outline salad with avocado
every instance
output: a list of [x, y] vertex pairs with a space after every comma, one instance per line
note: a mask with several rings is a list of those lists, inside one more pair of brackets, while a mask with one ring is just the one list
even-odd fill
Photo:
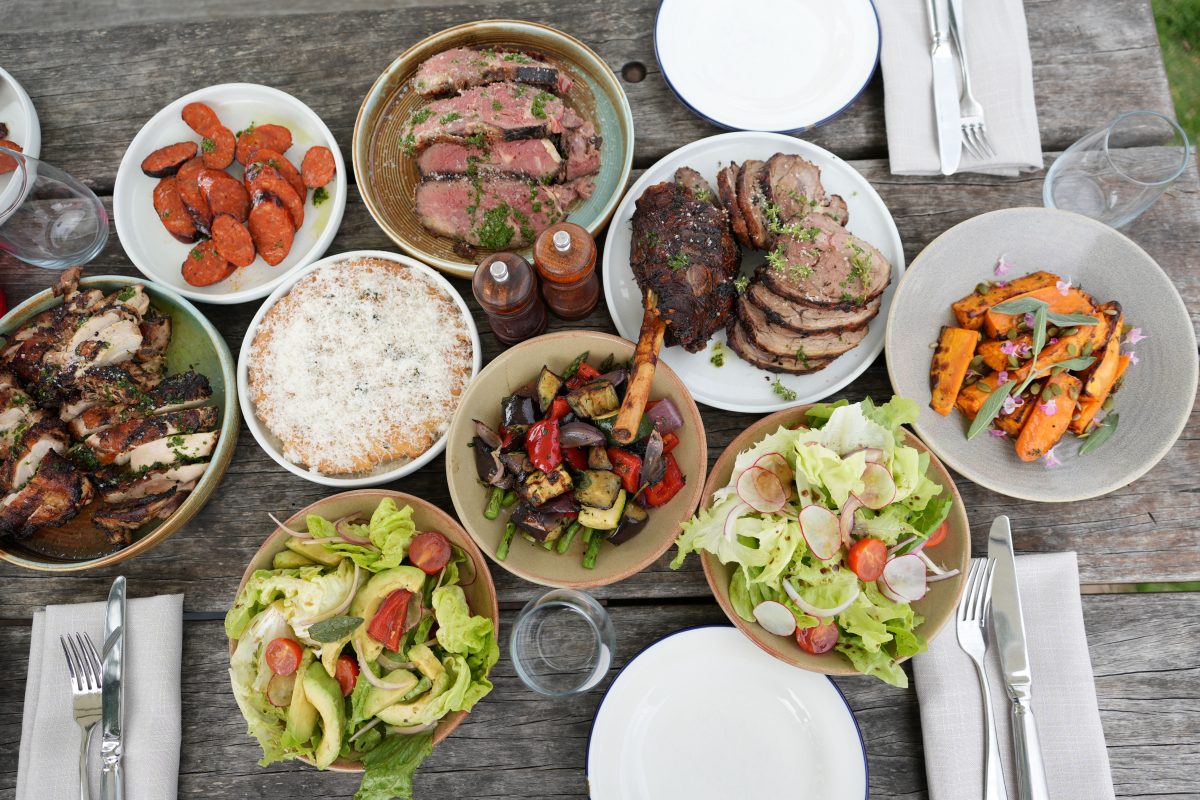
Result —
[[925, 595], [928, 584], [958, 575], [958, 570], [944, 570], [927, 552], [945, 540], [952, 497], [926, 475], [930, 457], [907, 444], [901, 426], [917, 419], [917, 403], [898, 397], [879, 407], [868, 399], [850, 406], [845, 400], [811, 407], [803, 424], [793, 429], [782, 427], [737, 455], [729, 483], [714, 493], [711, 502], [683, 526], [672, 567], [678, 568], [690, 552], [704, 550], [726, 564], [736, 564], [728, 591], [737, 616], [779, 636], [795, 636], [798, 645], [808, 653], [841, 652], [860, 671], [902, 688], [909, 682], [899, 662], [927, 648], [917, 629], [924, 620], [911, 606]]
[[438, 531], [417, 532], [410, 508], [385, 498], [366, 521], [353, 516], [333, 521], [309, 514], [306, 532], [293, 531], [270, 568], [254, 572], [225, 618], [226, 634], [237, 643], [229, 667], [235, 699], [264, 754], [260, 764], [302, 757], [323, 770], [340, 758], [361, 763], [365, 773], [355, 800], [411, 799], [413, 774], [432, 749], [433, 729], [448, 713], [469, 710], [493, 688], [487, 675], [499, 656], [493, 620], [472, 613], [462, 586], [475, 578], [470, 557]]

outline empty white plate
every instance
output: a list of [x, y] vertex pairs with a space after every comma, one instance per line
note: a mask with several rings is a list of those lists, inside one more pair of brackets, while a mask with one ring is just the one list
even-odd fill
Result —
[[879, 60], [880, 26], [871, 0], [737, 0], [663, 0], [658, 13], [655, 32], [656, 56], [669, 87], [688, 108], [715, 125], [731, 129], [797, 133], [827, 122], [847, 108], [865, 88]]
[[683, 630], [656, 643], [631, 661], [614, 681], [597, 712], [589, 744], [587, 771], [591, 800], [661, 800], [672, 797], [693, 800], [728, 800], [732, 798], [804, 798], [808, 800], [853, 800], [867, 797], [867, 770], [865, 749], [858, 726], [843, 696], [828, 677], [797, 669], [764, 653], [733, 627], [714, 626]]

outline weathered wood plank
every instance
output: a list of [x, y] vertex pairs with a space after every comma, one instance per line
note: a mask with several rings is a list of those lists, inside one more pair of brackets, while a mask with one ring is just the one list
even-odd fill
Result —
[[[1200, 636], [1200, 595], [1083, 597], [1084, 612], [1101, 711], [1118, 797], [1188, 796], [1200, 763]], [[564, 702], [543, 699], [522, 687], [507, 656], [507, 639], [514, 612], [503, 613], [502, 659], [492, 674], [497, 688], [424, 766], [417, 780], [417, 797], [463, 797], [586, 798], [584, 769], [590, 725], [602, 697], [601, 690]], [[227, 662], [220, 622], [185, 622], [181, 797], [300, 797], [351, 798], [359, 780], [354, 776], [313, 774], [308, 768], [292, 765], [256, 766], [257, 748], [248, 737], [228, 687]], [[864, 678], [838, 679], [862, 729], [869, 757], [871, 798], [925, 798], [924, 756], [915, 694]], [[0, 687], [0, 788], [0, 799], [13, 797], [29, 634], [26, 625], [0, 626], [0, 664], [8, 678]], [[636, 653], [665, 634], [690, 626], [724, 621], [714, 603], [610, 608], [619, 638], [613, 675]]]
[[[502, 14], [494, 4], [468, 5], [407, 4], [409, 8], [266, 16], [252, 3], [234, 18], [223, 15], [229, 0], [208, 11], [204, 4], [172, 4], [157, 0], [145, 17], [138, 6], [110, 3], [97, 10], [76, 0], [52, 0], [58, 14], [38, 4], [30, 7], [37, 20], [57, 18], [52, 30], [36, 23], [37, 37], [5, 27], [0, 42], [6, 64], [32, 95], [43, 124], [43, 156], [102, 191], [110, 191], [121, 155], [143, 123], [172, 99], [207, 85], [238, 81], [260, 82], [290, 92], [313, 107], [332, 129], [348, 160], [353, 122], [362, 98], [380, 72], [406, 47], [443, 27]], [[1138, 0], [1065, 4], [1033, 1], [1026, 3], [1043, 149], [1061, 150], [1085, 131], [1128, 109], [1172, 109], [1148, 1]], [[644, 167], [674, 148], [717, 131], [688, 112], [667, 89], [653, 55], [653, 0], [620, 0], [581, 8], [549, 0], [521, 3], [519, 16], [558, 27], [590, 44], [615, 71], [632, 61], [646, 64], [647, 78], [639, 83], [623, 82], [633, 110], [637, 140], [635, 163]], [[877, 78], [845, 115], [805, 136], [847, 158], [882, 157], [886, 152], [881, 81]]]

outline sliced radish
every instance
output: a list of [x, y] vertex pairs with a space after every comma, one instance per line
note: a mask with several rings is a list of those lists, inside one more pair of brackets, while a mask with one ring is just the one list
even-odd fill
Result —
[[925, 595], [927, 587], [926, 574], [926, 565], [918, 556], [910, 554], [891, 559], [884, 567], [882, 578], [888, 589], [908, 603], [919, 600]]
[[851, 606], [860, 593], [860, 589], [856, 586], [850, 598], [837, 606], [832, 608], [821, 608], [808, 603], [799, 593], [789, 579], [784, 579], [783, 584], [785, 591], [798, 608], [805, 613], [820, 619], [829, 619], [838, 615]]
[[886, 598], [895, 603], [902, 604], [909, 602], [906, 599], [896, 594], [881, 580], [877, 584], [880, 591]]
[[838, 519], [830, 510], [822, 506], [813, 504], [803, 507], [798, 516], [801, 531], [810, 549], [817, 558], [824, 561], [832, 558], [838, 553], [841, 543], [841, 538]]
[[781, 636], [789, 636], [794, 633], [796, 626], [795, 616], [786, 606], [776, 601], [767, 600], [760, 603], [753, 610], [754, 615], [759, 624], [770, 633]]
[[852, 546], [851, 534], [853, 530], [855, 522], [855, 512], [862, 507], [861, 501], [853, 496], [849, 496], [843, 505], [840, 512], [839, 523], [839, 533], [842, 544], [848, 549]]
[[741, 500], [760, 513], [775, 513], [781, 510], [787, 502], [787, 496], [783, 484], [774, 473], [762, 467], [752, 466], [741, 475], [737, 482], [737, 494]]
[[279, 708], [287, 707], [291, 704], [292, 696], [296, 680], [296, 672], [286, 675], [273, 675], [267, 686], [266, 695], [269, 703], [273, 706]]
[[735, 525], [738, 519], [752, 509], [747, 503], [741, 502], [733, 507], [728, 513], [723, 528], [725, 538], [731, 542], [736, 540]]
[[883, 509], [894, 501], [896, 494], [896, 483], [886, 468], [881, 465], [873, 463], [868, 463], [861, 477], [865, 487], [857, 496], [861, 503], [869, 509], [876, 510]]
[[872, 447], [863, 447], [846, 454], [846, 458], [859, 452], [863, 453], [865, 458], [866, 462], [871, 463], [882, 464], [886, 457], [884, 450]]
[[781, 453], [771, 452], [760, 457], [752, 466], [766, 469], [774, 474], [784, 486], [790, 485], [795, 479], [794, 473], [787, 460]]

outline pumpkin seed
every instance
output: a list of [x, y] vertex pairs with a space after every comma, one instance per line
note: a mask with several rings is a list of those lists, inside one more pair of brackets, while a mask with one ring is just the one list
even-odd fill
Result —
[[1019, 363], [1015, 355], [1009, 355], [1008, 358], [1008, 363], [1010, 367], [1015, 368], [1019, 367]]
[[1052, 397], [1057, 397], [1061, 395], [1063, 391], [1061, 385], [1056, 383], [1052, 383], [1047, 386], [1047, 388], [1050, 392]]
[[1056, 366], [1051, 368], [1051, 374], [1052, 376], [1060, 374], [1066, 369], [1061, 366]]
[[1094, 349], [1094, 342], [1088, 341], [1081, 350], [1081, 354], [1086, 357], [1091, 355]]
[[980, 283], [975, 287], [975, 291], [977, 294], [984, 295], [988, 292], [990, 288], [988, 284], [985, 281], [984, 283]]
[[1080, 391], [1077, 386], [1071, 386], [1068, 390], [1068, 394], [1073, 400], [1077, 400], [1079, 396]]
[[1079, 327], [1071, 327], [1064, 330], [1062, 334], [1069, 336], [1073, 336], [1079, 333]]
[[1079, 350], [1078, 346], [1074, 343], [1069, 343], [1067, 347], [1068, 354], [1073, 357], [1078, 355]]
[[976, 369], [984, 365], [984, 360], [983, 356], [974, 356], [969, 363], [969, 365], [972, 369]]
[[1040, 397], [1043, 402], [1048, 402], [1053, 396], [1052, 390], [1053, 386], [1048, 384], [1042, 392], [1041, 391]]
[[1102, 410], [1106, 411], [1106, 412], [1111, 410], [1114, 404], [1114, 400], [1111, 396], [1104, 401], [1102, 405]]
[[990, 393], [994, 389], [984, 381], [980, 380], [977, 385], [981, 390], [986, 393]]
[[1104, 313], [1109, 316], [1116, 316], [1118, 312], [1115, 309], [1109, 308], [1104, 310]]
[[1016, 339], [1018, 335], [1018, 329], [1014, 328], [1007, 332], [1006, 337], [1009, 341]]
[[1060, 335], [1060, 329], [1052, 326], [1047, 329], [1047, 335], [1050, 337], [1056, 337]]
[[1029, 388], [1029, 390], [1032, 395], [1036, 395], [1040, 393], [1041, 389], [1041, 385], [1037, 383], [1033, 383]]
[[1077, 412], [1072, 415], [1072, 421], [1075, 422], [1079, 421], [1081, 417], [1081, 413]]

